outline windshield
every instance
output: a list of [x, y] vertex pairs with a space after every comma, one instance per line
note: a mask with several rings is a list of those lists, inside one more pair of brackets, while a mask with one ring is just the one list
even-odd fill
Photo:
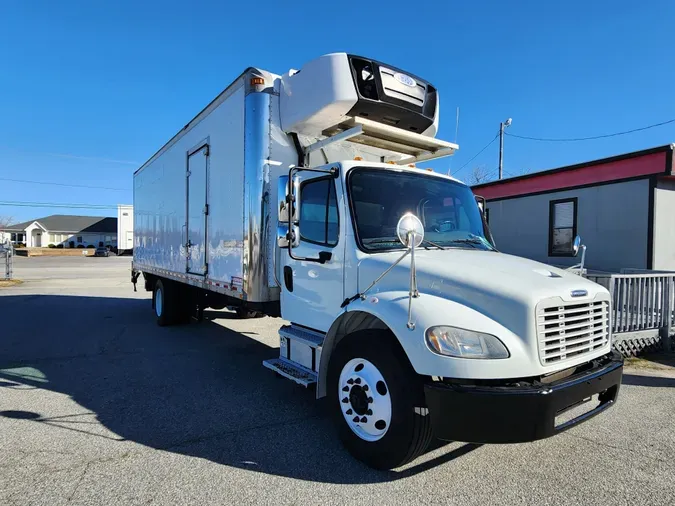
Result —
[[353, 171], [349, 177], [349, 189], [357, 236], [362, 248], [367, 251], [379, 251], [404, 248], [395, 234], [399, 218], [409, 211], [418, 216], [424, 225], [426, 242], [422, 243], [422, 247], [462, 248], [488, 250], [494, 249], [484, 236], [482, 219], [472, 191], [465, 185], [449, 180], [427, 175], [396, 171], [360, 168]]

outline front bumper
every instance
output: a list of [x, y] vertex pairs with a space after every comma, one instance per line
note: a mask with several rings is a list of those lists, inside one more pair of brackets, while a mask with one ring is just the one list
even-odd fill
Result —
[[[616, 351], [592, 361], [591, 368], [558, 381], [546, 384], [519, 386], [485, 386], [454, 384], [436, 382], [425, 384], [426, 400], [435, 434], [439, 439], [477, 443], [512, 443], [532, 441], [552, 436], [597, 415], [613, 405], [617, 398], [623, 371], [623, 359]], [[556, 417], [581, 403], [598, 393], [597, 406], [570, 420], [556, 424]]]

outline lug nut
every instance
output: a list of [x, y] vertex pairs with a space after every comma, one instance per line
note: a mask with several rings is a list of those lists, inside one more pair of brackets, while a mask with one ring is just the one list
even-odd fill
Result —
[[343, 392], [347, 392], [351, 389], [347, 386], [346, 386], [345, 387], [344, 386], [342, 390]]
[[368, 403], [373, 403], [373, 399], [372, 397], [368, 397]]
[[355, 384], [361, 384], [361, 378], [356, 378], [354, 381]]
[[353, 379], [349, 379], [348, 381], [347, 379], [347, 383], [351, 385], [352, 383], [353, 385], [354, 381]]
[[368, 385], [367, 384], [362, 387], [363, 391], [368, 391], [369, 389]]
[[368, 409], [366, 414], [370, 416], [374, 415], [373, 414], [373, 411], [370, 409]]
[[346, 413], [348, 415], [352, 415], [353, 413], [352, 409], [351, 408], [347, 410]]
[[360, 421], [363, 423], [366, 423], [367, 422], [367, 418], [365, 416], [363, 417], [362, 417]]
[[353, 422], [358, 423], [360, 420], [358, 416], [356, 416], [355, 418], [354, 416]]
[[344, 403], [348, 403], [349, 401], [350, 400], [346, 397], [342, 399], [343, 404]]

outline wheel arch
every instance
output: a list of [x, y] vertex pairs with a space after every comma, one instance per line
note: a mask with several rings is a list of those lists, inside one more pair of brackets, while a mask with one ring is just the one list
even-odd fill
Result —
[[347, 336], [362, 330], [381, 330], [391, 333], [392, 338], [403, 351], [403, 349], [391, 328], [378, 316], [366, 311], [360, 310], [348, 311], [344, 312], [334, 321], [324, 339], [322, 347], [317, 382], [316, 397], [321, 398], [326, 396], [326, 387], [329, 363], [333, 351], [339, 342]]

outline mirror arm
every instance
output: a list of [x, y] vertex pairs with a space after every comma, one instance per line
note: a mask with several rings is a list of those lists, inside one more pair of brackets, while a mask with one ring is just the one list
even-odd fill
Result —
[[414, 330], [415, 326], [414, 322], [412, 320], [412, 299], [419, 297], [419, 293], [417, 287], [416, 273], [415, 256], [415, 232], [411, 231], [409, 234], [411, 249], [410, 247], [411, 259], [411, 264], [409, 296], [407, 329]]
[[370, 290], [396, 266], [409, 254], [410, 254], [410, 250], [407, 251], [389, 267], [367, 287], [364, 291], [357, 294], [344, 300], [340, 307], [343, 308], [350, 304], [352, 302], [360, 298], [364, 301], [366, 293]]

